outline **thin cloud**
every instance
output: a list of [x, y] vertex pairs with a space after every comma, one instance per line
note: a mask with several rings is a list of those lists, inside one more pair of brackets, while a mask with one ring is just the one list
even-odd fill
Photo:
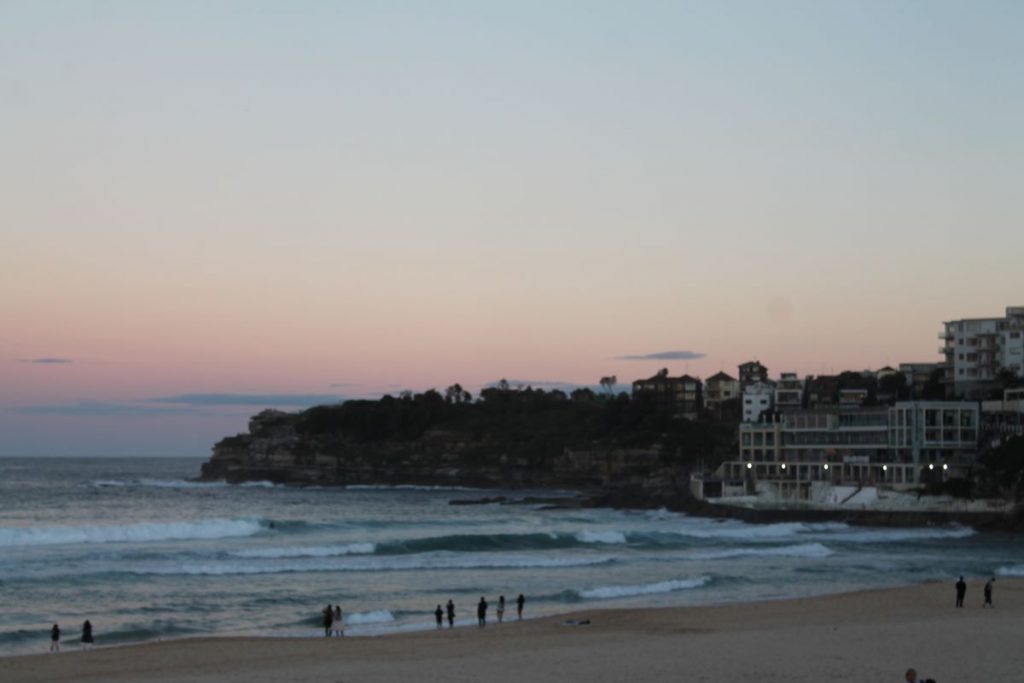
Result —
[[706, 357], [706, 354], [687, 350], [669, 351], [659, 352], [642, 355], [628, 355], [616, 357], [617, 360], [694, 360]]
[[72, 359], [57, 357], [43, 357], [39, 358], [29, 359], [24, 362], [35, 364], [69, 364], [73, 362]]
[[251, 406], [308, 407], [318, 405], [337, 403], [346, 400], [343, 396], [328, 394], [251, 394], [229, 393], [190, 393], [149, 399], [150, 402], [158, 403], [179, 404], [194, 406]]

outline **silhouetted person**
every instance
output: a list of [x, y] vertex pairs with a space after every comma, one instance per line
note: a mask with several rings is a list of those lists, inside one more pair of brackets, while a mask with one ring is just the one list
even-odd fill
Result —
[[966, 591], [966, 584], [964, 581], [963, 576], [960, 576], [959, 581], [955, 584], [956, 590], [956, 608], [963, 608], [963, 603]]
[[59, 644], [60, 636], [61, 632], [59, 626], [55, 623], [52, 628], [50, 633], [51, 641], [50, 652], [59, 651]]
[[506, 603], [504, 595], [500, 595], [496, 611], [497, 616], [497, 620], [500, 625], [503, 621], [503, 617], [505, 610]]
[[92, 646], [94, 641], [91, 622], [87, 620], [83, 623], [82, 630], [81, 641], [83, 649], [86, 649]]
[[486, 626], [486, 615], [488, 607], [488, 604], [482, 595], [477, 607], [478, 625], [481, 628]]
[[993, 584], [995, 580], [995, 577], [992, 577], [985, 585], [983, 590], [984, 594], [984, 598], [983, 607], [994, 607], [992, 600]]
[[440, 604], [438, 604], [434, 613], [436, 621], [436, 627], [439, 631], [443, 627], [443, 623], [444, 613]]
[[344, 624], [343, 613], [340, 605], [335, 605], [333, 619], [333, 627], [335, 635], [340, 636], [344, 636]]
[[323, 624], [325, 632], [325, 637], [330, 637], [334, 618], [334, 613], [332, 605], [328, 604], [324, 609], [322, 613], [323, 615]]
[[523, 610], [525, 602], [525, 598], [523, 594], [521, 594], [516, 598], [517, 608], [517, 616], [520, 621], [522, 618]]
[[453, 601], [450, 599], [447, 603], [446, 607], [448, 624], [449, 624], [449, 628], [453, 628], [455, 617], [455, 607]]

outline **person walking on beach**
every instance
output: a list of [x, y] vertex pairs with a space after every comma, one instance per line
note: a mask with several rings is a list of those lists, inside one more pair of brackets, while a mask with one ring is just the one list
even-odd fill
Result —
[[87, 620], [83, 623], [82, 630], [81, 641], [83, 649], [88, 649], [92, 647], [94, 642], [91, 622]]
[[455, 617], [455, 607], [453, 602], [450, 598], [446, 606], [448, 625], [449, 623], [449, 628], [453, 628]]
[[334, 606], [333, 623], [334, 635], [344, 637], [344, 623], [342, 610], [340, 604]]
[[438, 604], [434, 613], [436, 621], [436, 626], [437, 630], [441, 630], [443, 627], [443, 623], [444, 613], [440, 604]]
[[330, 637], [334, 618], [334, 614], [332, 605], [328, 604], [324, 609], [322, 613], [323, 615], [323, 624], [325, 632], [325, 637]]
[[50, 652], [59, 652], [60, 629], [56, 622], [52, 627], [50, 633], [51, 641]]
[[525, 598], [523, 594], [519, 594], [516, 600], [517, 606], [517, 616], [520, 621], [522, 618], [523, 610], [525, 602]]
[[482, 595], [477, 607], [478, 625], [481, 629], [486, 626], [486, 615], [488, 607], [488, 604]]
[[956, 589], [956, 608], [962, 608], [965, 595], [966, 591], [966, 584], [964, 581], [963, 576], [960, 576], [958, 581], [955, 585]]
[[994, 607], [992, 599], [993, 584], [995, 580], [995, 577], [992, 577], [985, 585], [983, 590], [984, 596], [983, 608], [986, 607]]
[[504, 595], [500, 595], [496, 611], [498, 624], [499, 623], [500, 625], [503, 621], [503, 616], [505, 611], [505, 607], [506, 603]]

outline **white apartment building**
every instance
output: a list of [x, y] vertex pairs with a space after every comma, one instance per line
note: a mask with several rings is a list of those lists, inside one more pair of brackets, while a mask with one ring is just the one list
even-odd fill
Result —
[[742, 421], [752, 423], [761, 421], [762, 415], [772, 410], [774, 400], [775, 390], [774, 383], [759, 381], [744, 386], [742, 390]]
[[996, 379], [1001, 371], [1007, 370], [1019, 377], [1024, 377], [1024, 307], [1007, 307], [1005, 317], [965, 319], [945, 322], [943, 331], [938, 334], [945, 344], [938, 351], [945, 356], [945, 380], [953, 389], [953, 394], [970, 396], [985, 388], [985, 384]]

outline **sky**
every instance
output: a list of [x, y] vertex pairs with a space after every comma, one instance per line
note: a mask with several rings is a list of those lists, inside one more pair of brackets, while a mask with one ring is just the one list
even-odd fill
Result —
[[242, 431], [255, 411], [461, 384], [473, 391], [494, 380], [589, 385], [610, 374], [624, 384], [664, 368], [703, 377], [757, 358], [772, 371], [815, 374], [936, 360], [942, 320], [1002, 315], [1006, 306], [1023, 305], [1024, 59], [1024, 4], [1016, 2], [436, 2], [146, 2], [2, 0], [0, 4], [0, 455], [206, 455], [218, 437]]

